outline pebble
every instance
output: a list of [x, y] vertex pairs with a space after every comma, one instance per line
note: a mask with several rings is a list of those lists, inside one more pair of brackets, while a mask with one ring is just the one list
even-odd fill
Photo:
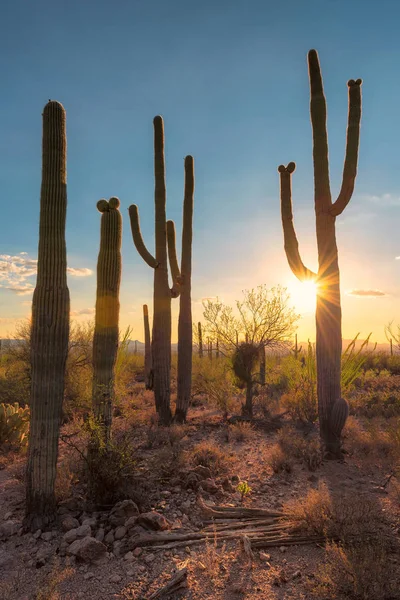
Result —
[[120, 540], [125, 536], [127, 532], [127, 528], [124, 526], [120, 526], [116, 528], [114, 536], [115, 540]]
[[142, 553], [142, 548], [138, 547], [133, 550], [133, 554], [135, 557], [139, 557]]
[[109, 579], [109, 582], [112, 583], [119, 583], [122, 579], [122, 577], [121, 576], [117, 574], [113, 574]]
[[95, 577], [94, 573], [90, 572], [86, 572], [88, 573], [85, 573], [84, 578], [85, 580], [89, 580]]
[[287, 549], [285, 546], [280, 546], [279, 550], [280, 550], [281, 553], [285, 553]]

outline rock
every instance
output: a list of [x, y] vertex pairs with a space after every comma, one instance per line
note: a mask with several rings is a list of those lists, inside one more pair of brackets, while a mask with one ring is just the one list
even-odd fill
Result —
[[78, 538], [77, 533], [77, 527], [76, 529], [72, 529], [65, 533], [63, 537], [63, 539], [67, 544], [71, 544], [72, 543]]
[[89, 524], [85, 523], [76, 529], [76, 534], [78, 538], [80, 538], [87, 537], [87, 536], [91, 537], [92, 534], [91, 527]]
[[156, 558], [154, 554], [149, 554], [144, 557], [144, 562], [146, 562], [146, 564], [151, 564], [155, 559]]
[[89, 525], [89, 527], [94, 528], [96, 527], [97, 523], [97, 519], [93, 517], [86, 517], [81, 520], [82, 525]]
[[233, 485], [237, 485], [240, 481], [240, 479], [238, 475], [233, 475], [231, 478], [232, 483]]
[[115, 540], [121, 540], [127, 533], [127, 527], [123, 526], [119, 526], [115, 531], [114, 536]]
[[84, 578], [85, 580], [89, 580], [95, 577], [95, 574], [92, 572], [87, 572], [86, 574], [85, 572]]
[[133, 550], [133, 554], [135, 557], [139, 557], [142, 553], [143, 551], [141, 547], [138, 547]]
[[121, 576], [117, 574], [114, 574], [110, 576], [109, 581], [111, 583], [119, 583], [122, 579], [122, 577]]
[[162, 497], [167, 498], [171, 496], [172, 494], [172, 492], [168, 490], [163, 490], [165, 491], [161, 491], [161, 496], [164, 496]]
[[105, 541], [104, 540], [105, 535], [105, 531], [104, 528], [99, 528], [97, 532], [96, 531], [95, 539], [96, 539], [101, 542]]
[[137, 520], [137, 516], [133, 516], [126, 520], [126, 521], [124, 525], [128, 530], [131, 528], [136, 525]]
[[12, 516], [12, 512], [10, 511], [6, 513], [5, 512], [4, 519], [6, 521], [10, 520]]
[[229, 478], [227, 477], [225, 477], [222, 481], [222, 487], [225, 491], [229, 493], [233, 493], [234, 492], [234, 488]]
[[77, 529], [79, 526], [79, 521], [75, 518], [70, 515], [68, 515], [63, 518], [61, 523], [61, 527], [64, 532], [67, 532], [73, 529]]
[[203, 479], [210, 479], [212, 478], [212, 474], [210, 469], [209, 468], [202, 465], [198, 465], [194, 470], [193, 468], [193, 472], [197, 474]]
[[140, 514], [137, 520], [137, 523], [143, 526], [156, 531], [160, 531], [167, 530], [171, 528], [171, 524], [169, 522], [164, 516], [159, 513], [155, 511], [151, 511], [151, 512]]
[[221, 490], [220, 489], [213, 479], [206, 479], [203, 481], [201, 481], [200, 485], [204, 491], [209, 492], [207, 493], [214, 494]]
[[294, 572], [292, 576], [293, 579], [300, 578], [301, 576], [301, 572], [302, 571], [298, 570]]
[[108, 544], [112, 544], [114, 541], [114, 535], [113, 531], [109, 531], [105, 536], [104, 541]]
[[122, 542], [119, 540], [118, 540], [113, 543], [113, 552], [114, 556], [119, 557], [120, 557], [121, 553], [122, 546]]
[[191, 508], [191, 504], [190, 500], [186, 500], [181, 503], [181, 508], [185, 511], [190, 510]]
[[124, 560], [127, 561], [131, 561], [135, 559], [135, 558], [132, 552], [131, 551], [127, 552], [124, 556]]
[[21, 522], [15, 520], [9, 519], [0, 525], [0, 539], [6, 539], [14, 535], [18, 532], [21, 527]]
[[285, 546], [280, 546], [279, 549], [281, 553], [285, 553], [287, 549]]
[[36, 539], [37, 539], [41, 536], [42, 532], [40, 528], [39, 530], [38, 530], [33, 534], [33, 538]]
[[87, 536], [82, 539], [78, 539], [71, 544], [67, 549], [67, 553], [76, 557], [88, 563], [92, 563], [97, 561], [105, 556], [107, 550], [105, 545], [94, 538], [89, 536]]
[[189, 472], [185, 479], [185, 488], [188, 489], [192, 489], [197, 490], [199, 486], [201, 479], [200, 475], [192, 471], [193, 472]]
[[111, 511], [109, 517], [109, 522], [113, 527], [117, 527], [125, 524], [125, 523], [128, 518], [139, 514], [139, 510], [136, 504], [131, 500], [125, 500], [116, 504]]
[[51, 541], [51, 540], [53, 537], [53, 533], [49, 531], [42, 533], [40, 537], [41, 537], [41, 539], [47, 542]]

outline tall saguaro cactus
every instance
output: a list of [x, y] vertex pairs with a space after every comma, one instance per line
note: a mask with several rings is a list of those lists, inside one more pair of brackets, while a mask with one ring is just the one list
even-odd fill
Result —
[[[192, 347], [193, 343], [192, 320], [191, 291], [192, 254], [194, 187], [194, 161], [192, 156], [185, 156], [185, 173], [182, 239], [181, 268], [177, 278], [180, 285], [180, 305], [178, 325], [178, 365], [177, 388], [177, 401], [175, 417], [177, 422], [185, 422], [189, 405], [191, 394], [192, 370]], [[174, 224], [169, 220], [167, 228]], [[168, 245], [172, 237], [168, 236]], [[171, 248], [175, 247], [173, 243]]]
[[173, 279], [173, 288], [169, 288], [168, 273], [166, 206], [165, 165], [164, 150], [164, 128], [162, 116], [156, 116], [153, 121], [154, 129], [154, 162], [155, 184], [155, 257], [148, 251], [144, 243], [140, 229], [138, 210], [137, 205], [130, 205], [129, 211], [133, 241], [138, 252], [146, 263], [154, 270], [152, 350], [152, 359], [154, 383], [154, 392], [156, 409], [159, 416], [160, 424], [169, 425], [173, 419], [170, 407], [170, 379], [171, 357], [171, 299], [179, 294], [177, 282], [174, 277], [174, 266], [170, 265]]
[[152, 359], [151, 346], [150, 328], [149, 324], [148, 307], [147, 305], [143, 305], [144, 330], [145, 338], [145, 356], [144, 360], [145, 378], [145, 387], [150, 390], [153, 389]]
[[102, 199], [97, 204], [97, 208], [101, 214], [101, 223], [100, 246], [97, 265], [97, 289], [94, 336], [93, 341], [93, 376], [92, 399], [95, 418], [102, 428], [101, 434], [104, 442], [108, 442], [111, 434], [112, 410], [114, 396], [115, 368], [118, 350], [119, 330], [119, 313], [120, 309], [119, 294], [121, 275], [122, 218], [119, 210], [120, 202], [118, 198], [112, 197], [109, 201]]
[[330, 190], [326, 120], [326, 105], [318, 56], [316, 50], [310, 50], [308, 60], [311, 96], [310, 106], [313, 137], [314, 182], [316, 223], [318, 254], [318, 273], [313, 273], [303, 263], [300, 256], [293, 220], [291, 193], [291, 175], [295, 169], [295, 163], [279, 167], [281, 191], [281, 210], [285, 250], [291, 270], [301, 280], [314, 279], [317, 285], [316, 333], [317, 386], [320, 433], [327, 455], [340, 456], [340, 431], [332, 423], [332, 411], [335, 403], [341, 401], [341, 358], [342, 348], [340, 286], [338, 255], [335, 232], [335, 221], [350, 201], [354, 188], [357, 170], [361, 108], [361, 79], [348, 81], [349, 105], [346, 150], [341, 190], [336, 201], [332, 202]]
[[26, 500], [26, 526], [32, 530], [43, 528], [56, 518], [56, 502], [54, 490], [58, 452], [59, 431], [61, 419], [64, 390], [65, 370], [68, 348], [70, 309], [69, 291], [67, 285], [67, 266], [65, 232], [67, 201], [66, 174], [66, 115], [62, 104], [50, 100], [43, 113], [42, 168], [37, 276], [32, 306], [31, 349], [31, 393], [30, 400], [31, 416], [27, 471]]

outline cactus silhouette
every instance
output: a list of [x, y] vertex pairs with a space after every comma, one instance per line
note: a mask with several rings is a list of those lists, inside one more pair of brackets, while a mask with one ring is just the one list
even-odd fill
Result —
[[59, 102], [51, 101], [45, 106], [43, 114], [42, 171], [37, 276], [32, 305], [31, 350], [31, 392], [30, 401], [31, 417], [27, 469], [25, 526], [33, 531], [51, 523], [56, 518], [56, 500], [54, 490], [58, 452], [59, 429], [61, 421], [69, 332], [70, 308], [69, 291], [67, 285], [67, 269], [65, 231], [67, 200], [66, 175], [66, 115], [63, 106]]
[[155, 257], [148, 251], [144, 243], [140, 229], [138, 209], [137, 205], [130, 205], [129, 212], [133, 241], [138, 252], [146, 263], [154, 270], [152, 352], [153, 377], [155, 402], [160, 424], [169, 425], [173, 419], [170, 407], [171, 334], [171, 298], [179, 296], [179, 285], [176, 280], [177, 272], [176, 252], [171, 238], [169, 245], [169, 256], [175, 256], [175, 262], [170, 265], [173, 281], [173, 287], [169, 288], [168, 275], [166, 204], [165, 167], [164, 148], [164, 127], [162, 117], [157, 115], [153, 120], [154, 130], [154, 162], [155, 184]]
[[95, 321], [95, 327], [93, 341], [93, 374], [92, 397], [94, 415], [96, 420], [101, 427], [101, 436], [104, 442], [108, 444], [111, 434], [112, 412], [114, 396], [115, 365], [118, 351], [119, 327], [119, 313], [120, 309], [119, 296], [121, 273], [122, 218], [119, 210], [120, 202], [118, 198], [113, 197], [108, 202], [102, 198], [97, 204], [97, 208], [101, 214], [101, 223], [100, 246], [97, 265], [97, 287]]
[[144, 361], [145, 377], [145, 387], [150, 390], [153, 389], [152, 361], [151, 346], [150, 328], [149, 324], [148, 309], [148, 305], [143, 305], [144, 330], [145, 338], [145, 357]]
[[[194, 182], [194, 162], [192, 156], [186, 156], [184, 165], [185, 169], [182, 239], [181, 266], [180, 273], [175, 276], [180, 285], [180, 304], [178, 324], [178, 363], [177, 386], [177, 400], [175, 418], [176, 422], [185, 422], [191, 395], [193, 338], [192, 323], [191, 290], [192, 256], [192, 234]], [[168, 221], [167, 228], [171, 227], [172, 222]], [[168, 236], [168, 247], [170, 247], [170, 236]], [[175, 248], [174, 242], [171, 247]]]
[[335, 229], [335, 221], [350, 201], [354, 188], [357, 170], [361, 108], [361, 79], [348, 81], [349, 105], [346, 151], [341, 189], [338, 198], [332, 203], [329, 178], [328, 147], [326, 124], [326, 105], [318, 56], [316, 50], [310, 50], [308, 58], [311, 98], [310, 106], [313, 137], [313, 151], [315, 206], [318, 255], [318, 272], [314, 273], [307, 268], [301, 260], [293, 220], [291, 193], [291, 176], [295, 169], [294, 162], [279, 167], [281, 192], [281, 210], [284, 238], [284, 245], [289, 265], [296, 276], [301, 280], [314, 279], [317, 285], [316, 330], [317, 390], [320, 433], [327, 456], [340, 456], [340, 441], [332, 432], [330, 425], [330, 415], [335, 402], [341, 398], [341, 360], [342, 344], [339, 265]]
[[199, 344], [199, 348], [198, 353], [200, 358], [204, 357], [203, 356], [203, 346], [202, 329], [201, 322], [198, 322], [198, 332]]
[[340, 441], [341, 434], [347, 420], [349, 412], [349, 406], [346, 400], [340, 397], [333, 405], [330, 417], [330, 427], [333, 435]]

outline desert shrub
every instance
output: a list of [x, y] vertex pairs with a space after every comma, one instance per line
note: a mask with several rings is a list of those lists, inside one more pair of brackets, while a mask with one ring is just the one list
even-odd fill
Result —
[[369, 371], [358, 384], [355, 390], [349, 396], [351, 414], [358, 416], [364, 416], [370, 418], [381, 416], [388, 418], [400, 415], [400, 376], [393, 376], [383, 373], [377, 375], [375, 371], [370, 375]]
[[284, 451], [277, 443], [276, 445], [272, 447], [269, 456], [269, 463], [274, 472], [274, 473], [278, 473], [283, 472], [291, 473], [293, 469], [294, 463], [292, 456]]
[[236, 389], [233, 383], [233, 374], [228, 362], [223, 358], [211, 361], [206, 357], [197, 361], [192, 380], [192, 394], [203, 394], [207, 395], [209, 402], [223, 412], [224, 418], [227, 418], [228, 413], [232, 406], [232, 399], [236, 392]]
[[0, 406], [0, 446], [6, 444], [18, 449], [26, 446], [28, 440], [29, 420], [29, 407], [21, 408], [18, 403], [12, 404], [6, 404], [2, 403]]
[[318, 417], [318, 412], [316, 388], [315, 382], [304, 379], [294, 387], [295, 388], [282, 396], [281, 401], [282, 407], [287, 410], [293, 420], [303, 423], [314, 423]]
[[212, 475], [216, 476], [228, 471], [230, 466], [231, 460], [227, 453], [225, 452], [214, 443], [207, 441], [203, 441], [193, 448], [190, 455], [190, 461], [194, 466], [201, 465], [210, 469]]
[[232, 439], [237, 442], [241, 442], [250, 440], [254, 438], [256, 432], [250, 422], [239, 422], [229, 426], [229, 434]]
[[277, 441], [279, 446], [284, 454], [292, 459], [297, 459], [302, 461], [310, 471], [315, 471], [322, 462], [322, 457], [319, 439], [315, 436], [304, 436], [292, 427], [285, 426], [277, 433]]
[[385, 465], [396, 464], [400, 457], [400, 424], [397, 418], [387, 420], [377, 419], [365, 420], [361, 422], [353, 417], [349, 417], [343, 431], [346, 450], [351, 454], [366, 458], [377, 459], [384, 459]]
[[344, 544], [332, 542], [327, 544], [324, 562], [318, 567], [310, 592], [319, 599], [324, 600], [338, 599], [347, 600], [390, 600], [395, 598], [398, 590], [393, 573], [393, 568], [390, 562], [390, 553], [384, 538], [379, 537], [370, 544]]

